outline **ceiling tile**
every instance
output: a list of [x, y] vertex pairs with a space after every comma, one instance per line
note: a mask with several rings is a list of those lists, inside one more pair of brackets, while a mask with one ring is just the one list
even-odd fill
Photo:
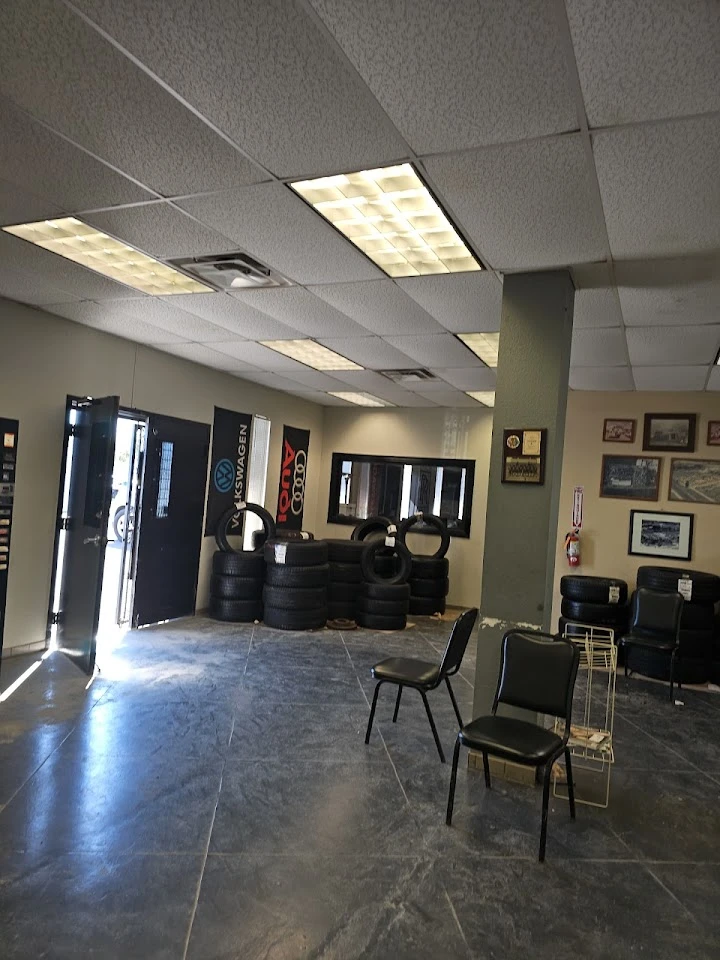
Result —
[[299, 385], [296, 381], [283, 377], [276, 373], [272, 373], [264, 370], [248, 370], [238, 375], [243, 379], [257, 384], [270, 389], [286, 392], [297, 389]]
[[493, 272], [486, 271], [445, 275], [434, 275], [396, 280], [399, 286], [447, 330], [458, 333], [479, 332], [494, 332], [500, 329], [502, 297], [502, 284]]
[[61, 291], [45, 282], [33, 274], [12, 268], [6, 269], [0, 262], [0, 297], [28, 304], [39, 305], [75, 302], [78, 298]]
[[[6, 100], [0, 97], [0, 128], [3, 132], [3, 148], [0, 157], [0, 176], [54, 202], [58, 209], [74, 211], [150, 199], [153, 195], [46, 128]], [[26, 222], [32, 219], [30, 214], [19, 221]]]
[[465, 393], [457, 390], [431, 391], [424, 392], [420, 387], [415, 392], [421, 396], [425, 396], [439, 406], [446, 407], [460, 407], [482, 409], [482, 405]]
[[633, 373], [637, 390], [646, 391], [699, 391], [704, 390], [708, 376], [708, 365], [703, 366], [655, 366], [649, 367], [633, 366]]
[[296, 385], [296, 389], [284, 391], [291, 395], [307, 401], [325, 406], [336, 406], [351, 407], [355, 405], [335, 397], [330, 396], [326, 392], [303, 389]]
[[701, 326], [632, 327], [626, 330], [630, 360], [633, 366], [666, 365], [708, 365], [714, 361], [720, 346], [720, 325], [708, 325]]
[[543, 0], [507, 0], [491, 4], [468, 0], [440, 3], [435, 0], [416, 0], [411, 4], [398, 4], [372, 0], [350, 3], [345, 0], [310, 0], [391, 119], [418, 153], [438, 152], [565, 131], [578, 125], [552, 6]]
[[403, 388], [398, 386], [387, 378], [373, 370], [365, 369], [361, 370], [333, 371], [333, 377], [344, 384], [361, 391], [368, 391], [385, 398], [384, 394], [377, 393], [381, 390], [388, 389], [394, 392], [403, 391]]
[[246, 361], [250, 365], [268, 371], [284, 373], [295, 372], [303, 373], [308, 371], [308, 366], [260, 344], [246, 341], [227, 341], [213, 344], [213, 348]]
[[628, 364], [628, 354], [624, 330], [620, 328], [592, 328], [590, 329], [574, 329], [572, 338], [571, 363], [572, 367], [624, 366]]
[[690, 3], [673, 0], [622, 0], [565, 0], [588, 119], [592, 126], [618, 125], [634, 121], [715, 111], [720, 109], [720, 87], [716, 66], [720, 60], [720, 7], [715, 0], [694, 0]]
[[129, 315], [113, 310], [109, 311], [98, 304], [87, 301], [79, 303], [64, 303], [45, 305], [44, 310], [73, 321], [107, 333], [140, 343], [152, 345], [165, 344], [180, 344], [186, 339]]
[[170, 304], [204, 319], [240, 337], [250, 340], [283, 339], [294, 339], [297, 335], [295, 330], [254, 309], [241, 300], [222, 292], [210, 294], [181, 294], [158, 299], [171, 302]]
[[0, 225], [12, 225], [50, 218], [62, 213], [61, 209], [38, 195], [27, 192], [13, 183], [0, 179]]
[[372, 369], [387, 369], [416, 367], [416, 365], [409, 356], [396, 349], [384, 340], [378, 337], [369, 336], [361, 338], [323, 338], [320, 342], [331, 349], [364, 367], [368, 367]]
[[182, 201], [178, 204], [209, 226], [236, 241], [244, 251], [274, 268], [287, 277], [303, 284], [347, 281], [380, 278], [380, 271], [285, 185], [278, 183], [269, 183]]
[[428, 159], [424, 163], [435, 184], [484, 258], [496, 269], [535, 269], [603, 259], [606, 252], [604, 232], [594, 196], [591, 170], [579, 134]]
[[574, 304], [573, 329], [584, 328], [621, 326], [622, 316], [617, 295], [610, 274], [610, 269], [608, 263], [573, 265], [572, 274], [576, 289]]
[[[402, 407], [427, 408], [441, 406], [429, 398], [403, 390], [401, 394], [398, 394], [398, 398], [393, 400], [396, 406]], [[386, 396], [384, 399], [388, 399]]]
[[83, 215], [82, 219], [101, 230], [159, 259], [174, 257], [210, 255], [234, 251], [237, 247], [232, 241], [199, 223], [166, 203], [144, 205]]
[[308, 337], [342, 337], [367, 336], [368, 330], [331, 306], [312, 292], [302, 287], [294, 286], [232, 293], [231, 296], [268, 315]]
[[388, 118], [352, 68], [336, 50], [300, 2], [293, 0], [249, 0], [240, 4], [216, 0], [176, 5], [146, 0], [79, 0], [78, 6], [250, 154], [279, 176], [320, 174], [365, 168], [405, 156], [408, 150]]
[[607, 391], [631, 391], [635, 389], [631, 371], [629, 367], [584, 367], [570, 369], [570, 388], [574, 390]]
[[707, 387], [708, 390], [716, 391], [720, 391], [720, 366], [714, 366], [711, 371]]
[[113, 307], [119, 312], [128, 314], [176, 334], [186, 340], [199, 343], [211, 343], [215, 341], [225, 341], [230, 339], [227, 330], [200, 317], [177, 308], [172, 302], [172, 297], [162, 299], [149, 297], [139, 301], [131, 300], [111, 304], [107, 301], [101, 302], [100, 306], [106, 309]]
[[[63, 4], [48, 0], [7, 0], [3, 4], [3, 29], [0, 35], [0, 85], [5, 96], [42, 121], [152, 189], [168, 196], [205, 189], [210, 190], [264, 179], [262, 173]], [[143, 13], [137, 24], [143, 29], [149, 4], [143, 4]], [[206, 68], [215, 58], [204, 56]], [[167, 19], [167, 5], [158, 5]], [[194, 26], [197, 18], [191, 15], [187, 21]]]
[[627, 325], [668, 325], [672, 324], [695, 325], [718, 322], [720, 318], [720, 258], [690, 258], [686, 259], [627, 262], [616, 262], [615, 270], [624, 320]]
[[296, 371], [288, 372], [287, 378], [295, 383], [296, 390], [303, 386], [309, 389], [325, 391], [341, 391], [347, 386], [337, 379], [321, 371], [309, 370], [304, 371]]
[[615, 258], [630, 258], [684, 256], [694, 253], [707, 253], [720, 248], [720, 180], [717, 161], [720, 154], [720, 117], [677, 121], [594, 134], [593, 147], [612, 253]]
[[482, 366], [482, 361], [460, 341], [455, 336], [446, 333], [432, 336], [398, 337], [393, 336], [384, 338], [392, 345], [414, 359], [418, 363], [426, 367], [459, 367]]
[[164, 352], [168, 352], [201, 365], [231, 373], [249, 370], [249, 365], [235, 358], [219, 352], [204, 345], [195, 343], [187, 343], [160, 347]]
[[467, 368], [439, 368], [431, 369], [431, 372], [440, 377], [460, 391], [469, 391], [494, 390], [496, 386], [496, 370], [483, 366]]
[[371, 332], [384, 335], [390, 333], [405, 334], [442, 332], [442, 327], [389, 278], [367, 283], [337, 284], [333, 283], [322, 286], [313, 286], [311, 291]]

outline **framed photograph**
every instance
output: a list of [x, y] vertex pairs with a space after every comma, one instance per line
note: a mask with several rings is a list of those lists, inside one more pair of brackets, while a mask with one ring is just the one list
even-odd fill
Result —
[[677, 513], [668, 513], [653, 511], [632, 510], [630, 518], [629, 544], [628, 553], [632, 555], [658, 557], [667, 559], [689, 561], [692, 555], [693, 526], [694, 518], [693, 514]]
[[712, 446], [720, 446], [720, 420], [711, 421], [708, 422], [707, 445]]
[[720, 460], [704, 460], [672, 458], [671, 463], [668, 499], [674, 501], [713, 504], [720, 504]]
[[633, 443], [635, 439], [636, 427], [636, 420], [632, 419], [604, 419], [603, 442]]
[[659, 500], [660, 459], [651, 457], [623, 456], [604, 455], [602, 462], [602, 471], [600, 491], [600, 497], [654, 501]]
[[544, 466], [547, 429], [507, 429], [503, 431], [503, 450], [502, 483], [535, 484], [541, 485], [544, 481]]
[[646, 414], [644, 421], [643, 450], [678, 452], [694, 452], [695, 446], [696, 422], [697, 418], [695, 414]]

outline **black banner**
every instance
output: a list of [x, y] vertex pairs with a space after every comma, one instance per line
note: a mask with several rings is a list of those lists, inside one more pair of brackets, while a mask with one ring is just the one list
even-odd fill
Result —
[[284, 425], [280, 480], [276, 521], [278, 528], [301, 530], [303, 517], [305, 494], [306, 473], [310, 431]]
[[10, 553], [10, 541], [12, 524], [19, 426], [18, 421], [0, 418], [0, 583], [0, 654], [2, 650]]
[[234, 504], [245, 500], [249, 462], [252, 415], [215, 407], [214, 413], [210, 478], [208, 493], [205, 529], [205, 536], [214, 536], [218, 521], [223, 513]]

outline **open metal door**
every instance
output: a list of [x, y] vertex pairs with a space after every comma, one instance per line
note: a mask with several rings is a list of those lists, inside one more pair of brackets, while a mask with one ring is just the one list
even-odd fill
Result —
[[139, 528], [136, 532], [137, 544], [135, 589], [132, 624], [137, 627], [194, 614], [195, 608], [204, 512], [210, 435], [210, 425], [170, 417], [150, 414], [148, 424]]
[[74, 411], [69, 428], [68, 445], [71, 445], [66, 505], [62, 522], [64, 533], [64, 557], [56, 637], [58, 648], [89, 675], [94, 670], [108, 524], [112, 492], [114, 453], [119, 404], [118, 396], [99, 399], [73, 400], [70, 408]]

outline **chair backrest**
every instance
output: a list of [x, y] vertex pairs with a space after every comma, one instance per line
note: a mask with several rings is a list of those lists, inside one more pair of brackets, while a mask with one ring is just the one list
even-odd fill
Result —
[[461, 614], [456, 620], [453, 625], [449, 639], [440, 664], [439, 679], [441, 680], [446, 676], [456, 673], [460, 666], [466, 650], [467, 645], [472, 634], [478, 615], [478, 608], [472, 608]]
[[506, 632], [502, 641], [500, 670], [497, 690], [492, 712], [501, 703], [565, 719], [569, 726], [572, 705], [572, 699], [579, 661], [579, 652], [576, 645], [566, 640], [537, 632], [522, 630], [515, 630]]
[[635, 591], [632, 602], [629, 632], [637, 632], [677, 641], [684, 598], [678, 593], [665, 593], [641, 587]]

